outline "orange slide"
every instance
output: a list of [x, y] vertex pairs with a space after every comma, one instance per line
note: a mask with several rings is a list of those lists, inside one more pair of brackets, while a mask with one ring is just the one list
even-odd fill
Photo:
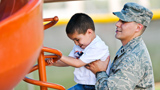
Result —
[[43, 29], [42, 7], [43, 2], [41, 1], [43, 0], [0, 0], [0, 90], [12, 90], [24, 77], [30, 70], [35, 63], [39, 55], [42, 48], [44, 32]]

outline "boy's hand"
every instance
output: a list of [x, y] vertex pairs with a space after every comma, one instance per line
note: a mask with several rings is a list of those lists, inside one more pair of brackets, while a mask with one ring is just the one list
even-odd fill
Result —
[[49, 64], [51, 64], [56, 63], [53, 58], [47, 58], [45, 61]]

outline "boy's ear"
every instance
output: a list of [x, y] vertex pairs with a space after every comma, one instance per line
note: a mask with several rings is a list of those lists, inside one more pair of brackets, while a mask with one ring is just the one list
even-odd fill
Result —
[[90, 34], [94, 33], [93, 32], [93, 30], [91, 29], [87, 29], [87, 33]]

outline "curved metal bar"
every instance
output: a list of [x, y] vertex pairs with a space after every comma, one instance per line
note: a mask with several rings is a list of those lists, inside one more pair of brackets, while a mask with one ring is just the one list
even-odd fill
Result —
[[45, 30], [56, 24], [58, 21], [59, 20], [57, 16], [53, 17], [55, 18], [47, 18], [43, 20], [46, 21], [52, 21], [44, 25], [44, 30]]
[[43, 46], [42, 51], [52, 53], [56, 55], [57, 55], [57, 60], [60, 59], [61, 55], [62, 57], [62, 54], [59, 50], [46, 47], [44, 47]]
[[[64, 90], [66, 89], [62, 86], [57, 84], [56, 84], [45, 82], [47, 81], [46, 76], [46, 68], [45, 66], [49, 65], [45, 62], [45, 58], [53, 58], [54, 61], [56, 61], [61, 58], [62, 54], [59, 50], [54, 49], [46, 47], [43, 47], [40, 54], [38, 61], [38, 64], [33, 67], [29, 73], [30, 73], [38, 69], [39, 71], [39, 77], [40, 81], [31, 79], [27, 77], [24, 78], [24, 82], [25, 81], [32, 84], [39, 85], [41, 90], [47, 90], [47, 87], [55, 89]], [[43, 20], [46, 21], [52, 21], [50, 22], [45, 25], [44, 26], [44, 30], [54, 25], [58, 22], [58, 17], [56, 16], [53, 18], [48, 18]], [[44, 55], [44, 51], [45, 52], [53, 53], [55, 55]]]
[[[41, 81], [31, 79], [27, 77], [24, 78], [24, 81], [35, 85], [41, 86], [41, 90], [47, 90], [47, 87], [60, 90], [64, 90], [66, 89], [62, 86], [57, 84], [51, 83], [46, 82], [46, 76], [45, 72], [46, 74], [45, 66], [49, 65], [44, 61], [42, 61], [46, 58], [53, 58], [54, 61], [57, 61], [62, 55], [62, 53], [58, 50], [46, 47], [43, 47], [41, 51], [41, 53], [39, 57], [39, 61], [38, 64], [33, 67], [29, 73], [30, 73], [38, 69], [39, 69], [40, 79]], [[55, 55], [44, 55], [44, 51], [45, 52], [53, 53]]]
[[56, 55], [46, 55], [43, 57], [47, 58], [51, 58], [58, 59], [60, 58]]
[[[46, 55], [43, 57], [48, 58], [55, 58], [53, 60], [55, 61], [59, 59], [57, 55]], [[38, 69], [38, 64], [36, 65], [34, 65], [30, 71], [29, 73], [30, 73]], [[45, 62], [45, 65], [48, 66], [49, 64]]]
[[47, 87], [56, 89], [61, 90], [65, 90], [65, 88], [63, 86], [56, 84], [46, 82], [42, 81], [34, 80], [27, 77], [26, 78], [25, 76], [24, 81], [35, 85]]

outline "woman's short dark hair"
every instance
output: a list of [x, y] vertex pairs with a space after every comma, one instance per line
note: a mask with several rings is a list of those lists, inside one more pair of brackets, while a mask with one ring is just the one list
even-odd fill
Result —
[[76, 30], [78, 33], [79, 34], [85, 34], [86, 33], [88, 29], [93, 29], [91, 30], [95, 31], [95, 28], [93, 20], [91, 19], [92, 18], [87, 15], [83, 13], [77, 13], [73, 15], [68, 23], [66, 27], [66, 32], [67, 34], [71, 34], [75, 33]]

